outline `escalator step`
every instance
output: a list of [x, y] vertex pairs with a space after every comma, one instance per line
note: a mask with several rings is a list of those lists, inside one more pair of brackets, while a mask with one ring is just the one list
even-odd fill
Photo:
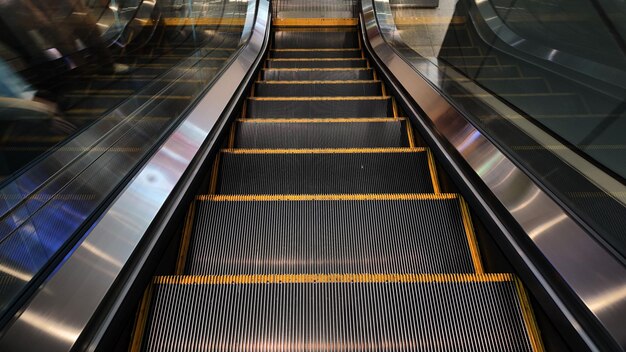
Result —
[[481, 273], [482, 269], [473, 231], [463, 219], [460, 200], [455, 194], [413, 194], [380, 196], [376, 199], [367, 200], [367, 196], [341, 196], [333, 200], [280, 200], [285, 196], [269, 197], [262, 201], [252, 201], [253, 197], [238, 201], [239, 196], [204, 196], [196, 202], [194, 227], [190, 229], [190, 242], [184, 244], [186, 256], [184, 273], [194, 275], [314, 274], [319, 273]]
[[294, 82], [284, 81], [264, 81], [256, 83], [255, 92], [255, 96], [265, 97], [310, 96], [381, 96], [381, 81], [298, 81]]
[[358, 48], [359, 44], [356, 30], [349, 30], [347, 31], [275, 31], [274, 36], [273, 46], [275, 49], [296, 48], [302, 49], [309, 48]]
[[325, 49], [317, 49], [313, 50], [307, 49], [283, 49], [271, 50], [270, 53], [271, 58], [361, 58], [362, 54], [361, 50], [357, 48], [351, 49], [334, 49], [329, 48]]
[[238, 351], [242, 350], [261, 351], [381, 350], [458, 351], [498, 351], [517, 352], [538, 351], [542, 348], [527, 298], [516, 279], [506, 274], [464, 275], [304, 275], [224, 277], [156, 277], [144, 317], [152, 317], [146, 323], [145, 334], [138, 333], [134, 345], [141, 346], [143, 351]]
[[319, 149], [253, 150], [232, 149], [222, 153], [220, 175], [217, 189], [219, 194], [311, 194], [428, 193], [433, 192], [427, 153], [424, 149], [401, 149]]
[[330, 59], [313, 59], [307, 58], [305, 59], [273, 59], [267, 60], [267, 67], [270, 68], [367, 68], [367, 63], [366, 59], [357, 58], [339, 59], [334, 58]]
[[345, 69], [341, 68], [337, 69], [318, 69], [262, 69], [263, 80], [334, 80], [373, 80], [373, 72], [371, 69], [357, 68]]
[[247, 117], [252, 118], [308, 118], [312, 117], [329, 118], [333, 117], [337, 118], [370, 117], [388, 117], [393, 115], [391, 99], [382, 97], [358, 97], [332, 98], [293, 97], [289, 98], [248, 98]]
[[247, 119], [240, 120], [236, 127], [235, 148], [367, 148], [408, 147], [408, 139], [404, 120], [380, 119], [370, 119], [360, 118], [341, 121], [334, 119], [275, 120]]

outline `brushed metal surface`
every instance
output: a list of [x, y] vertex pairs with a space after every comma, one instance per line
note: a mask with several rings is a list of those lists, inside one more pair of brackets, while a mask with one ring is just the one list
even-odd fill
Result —
[[[509, 212], [574, 293], [622, 349], [626, 347], [626, 268], [606, 248], [601, 245], [526, 174], [510, 160], [485, 136], [479, 131], [434, 88], [421, 74], [436, 80], [441, 73], [434, 64], [407, 61], [386, 41], [381, 30], [393, 35], [396, 31], [388, 1], [362, 0], [364, 27], [370, 44], [376, 56], [381, 60], [424, 113], [424, 117], [429, 120], [439, 136], [450, 144], [491, 191], [495, 197]], [[581, 325], [561, 302], [563, 313], [585, 341], [589, 349], [598, 350], [597, 346], [582, 329]], [[519, 245], [512, 237], [513, 244], [536, 277], [550, 289], [548, 282], [542, 278], [536, 266], [523, 254]]]
[[[205, 140], [228, 105], [232, 96], [263, 48], [269, 16], [269, 1], [259, 0], [257, 18], [250, 40], [236, 58], [201, 100], [196, 107], [159, 148], [106, 211], [84, 239], [26, 305], [0, 339], [0, 351], [24, 351], [26, 345], [29, 351], [68, 351], [72, 349], [98, 307], [122, 271], [124, 265], [146, 233], [151, 223], [178, 182]], [[255, 3], [251, 2], [250, 7], [254, 8]]]

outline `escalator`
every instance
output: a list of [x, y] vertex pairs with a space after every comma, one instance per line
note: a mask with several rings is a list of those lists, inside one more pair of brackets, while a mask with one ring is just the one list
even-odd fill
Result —
[[145, 292], [138, 313], [130, 351], [269, 350], [367, 350], [543, 351], [543, 344], [525, 288], [514, 274], [485, 272], [469, 207], [459, 194], [446, 192], [440, 182], [435, 161], [430, 150], [414, 131], [365, 55], [355, 21], [343, 27], [326, 20], [313, 27], [308, 20], [306, 26], [275, 26], [268, 55], [237, 120], [232, 123], [227, 142], [215, 158], [208, 188], [197, 195], [189, 210], [181, 238], [175, 275], [155, 277]]

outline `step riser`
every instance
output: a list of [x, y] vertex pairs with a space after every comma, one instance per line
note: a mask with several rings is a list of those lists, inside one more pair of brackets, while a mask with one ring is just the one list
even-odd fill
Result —
[[314, 49], [321, 48], [339, 48], [343, 49], [359, 47], [358, 38], [356, 32], [351, 31], [339, 32], [307, 32], [285, 31], [278, 31], [274, 33], [273, 49], [288, 49], [292, 48], [303, 49], [310, 48]]
[[270, 54], [271, 58], [361, 58], [362, 54], [360, 50], [344, 50], [322, 51], [314, 51], [310, 50], [302, 51], [283, 51], [277, 50], [275, 51], [271, 51]]
[[338, 154], [223, 154], [221, 160], [220, 182], [218, 184], [218, 194], [359, 194], [382, 193], [433, 193], [426, 152], [418, 153], [362, 153]]
[[390, 122], [344, 123], [241, 123], [237, 126], [235, 148], [253, 148], [272, 149], [295, 148], [362, 148], [405, 147], [409, 145], [403, 121]]
[[293, 96], [297, 97], [308, 96], [381, 96], [381, 83], [343, 83], [321, 84], [282, 84], [256, 83], [255, 95], [261, 97], [270, 97]]
[[388, 117], [393, 115], [391, 100], [331, 100], [309, 101], [281, 100], [264, 101], [260, 100], [248, 100], [247, 115], [250, 118], [343, 118], [366, 117]]
[[267, 69], [263, 71], [263, 80], [278, 80], [282, 81], [297, 80], [373, 80], [373, 74], [372, 70], [363, 69], [343, 70], [287, 70]]
[[362, 59], [350, 60], [339, 60], [333, 61], [329, 60], [319, 61], [313, 61], [304, 59], [306, 60], [300, 61], [267, 61], [267, 68], [367, 68], [367, 64], [366, 60]]

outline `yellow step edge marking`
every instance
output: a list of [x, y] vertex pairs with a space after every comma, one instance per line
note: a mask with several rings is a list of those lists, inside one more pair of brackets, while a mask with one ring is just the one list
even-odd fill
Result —
[[270, 84], [274, 85], [285, 84], [295, 84], [299, 85], [314, 84], [376, 84], [381, 82], [378, 80], [313, 80], [299, 81], [301, 80], [293, 81], [292, 80], [286, 81], [278, 81], [267, 80], [263, 81], [257, 81], [254, 83], [261, 84]]
[[277, 18], [272, 20], [273, 26], [300, 27], [305, 27], [309, 26], [318, 27], [355, 26], [359, 23], [357, 18]]
[[361, 58], [271, 58], [267, 60], [270, 61], [290, 62], [315, 61], [326, 62], [331, 61], [362, 61], [365, 59]]
[[425, 193], [421, 194], [414, 194], [319, 194], [297, 195], [282, 194], [270, 195], [200, 195], [195, 198], [199, 201], [372, 201], [379, 200], [386, 201], [405, 200], [409, 201], [432, 200], [444, 200], [459, 199], [458, 194], [429, 194]]
[[492, 282], [510, 282], [514, 279], [511, 274], [503, 273], [497, 273], [493, 274], [378, 274], [286, 274], [264, 275], [234, 275], [212, 276], [156, 276], [153, 281], [156, 284], [191, 285], [255, 284], [276, 283], [293, 283], [297, 284], [312, 283], [426, 283], [469, 283]]
[[289, 49], [270, 49], [271, 51], [282, 52], [303, 52], [320, 51], [324, 52], [341, 51], [360, 51], [360, 49], [358, 48], [315, 48], [303, 49], [291, 48]]
[[210, 183], [209, 194], [216, 194], [219, 172], [219, 166], [221, 155], [221, 153], [217, 153], [217, 154], [214, 161], [212, 170]]
[[513, 278], [520, 302], [522, 316], [528, 335], [533, 352], [541, 352], [545, 351], [541, 337], [531, 305], [525, 289], [521, 281], [516, 277]]
[[434, 193], [439, 193], [442, 191], [441, 190], [438, 177], [436, 164], [431, 150], [429, 148], [427, 151], [428, 164], [431, 178], [433, 186], [433, 189]]
[[372, 69], [364, 68], [358, 68], [347, 67], [343, 68], [262, 68], [262, 70], [284, 71], [369, 71]]
[[245, 25], [245, 18], [225, 18], [217, 17], [213, 18], [207, 17], [200, 17], [196, 18], [163, 18], [163, 24], [166, 26], [172, 26], [195, 25], [203, 26], [212, 25], [226, 25], [241, 26]]
[[468, 205], [462, 197], [459, 197], [460, 206], [463, 223], [472, 259], [476, 273], [481, 275], [484, 271], [480, 257], [480, 253], [473, 225], [472, 223]]
[[149, 312], [152, 299], [153, 284], [149, 284], [144, 293], [136, 316], [136, 320], [135, 327], [132, 334], [131, 339], [131, 344], [129, 350], [131, 352], [137, 352], [141, 351], [142, 344], [145, 331], [148, 319]]
[[[252, 119], [238, 119], [237, 122], [244, 123], [362, 123], [379, 122], [383, 123], [398, 121], [404, 121], [406, 118], [393, 119], [395, 118], [299, 118], [301, 119], [295, 118], [286, 119], [277, 118], [273, 119], [257, 118]], [[231, 149], [232, 147], [228, 148]]]
[[238, 154], [337, 154], [360, 153], [366, 154], [379, 153], [422, 153], [426, 151], [426, 148], [314, 148], [292, 149], [223, 149], [221, 153]]
[[384, 100], [389, 100], [391, 97], [383, 96], [351, 96], [331, 97], [309, 96], [304, 96], [302, 97], [248, 97], [248, 100], [265, 101], [329, 101], [362, 100], [377, 100], [375, 101]]
[[247, 118], [247, 111], [248, 99], [245, 99], [243, 103], [241, 114], [241, 118]]
[[[413, 131], [411, 124], [409, 120], [406, 120], [405, 123], [409, 145], [411, 148], [415, 147], [415, 141]], [[394, 119], [399, 119], [396, 117], [394, 117]], [[439, 192], [434, 192], [437, 193]]]
[[[229, 134], [228, 147], [230, 149], [234, 148], [235, 145], [236, 129], [237, 124], [232, 122], [230, 132]], [[239, 119], [239, 121], [243, 120], [244, 119]]]
[[394, 118], [397, 118], [399, 116], [399, 112], [396, 101], [395, 97], [392, 97], [392, 106], [393, 114]]
[[191, 239], [196, 208], [196, 202], [192, 201], [188, 210], [184, 225], [180, 246], [178, 259], [175, 271], [177, 275], [182, 275], [185, 269], [187, 256]]

